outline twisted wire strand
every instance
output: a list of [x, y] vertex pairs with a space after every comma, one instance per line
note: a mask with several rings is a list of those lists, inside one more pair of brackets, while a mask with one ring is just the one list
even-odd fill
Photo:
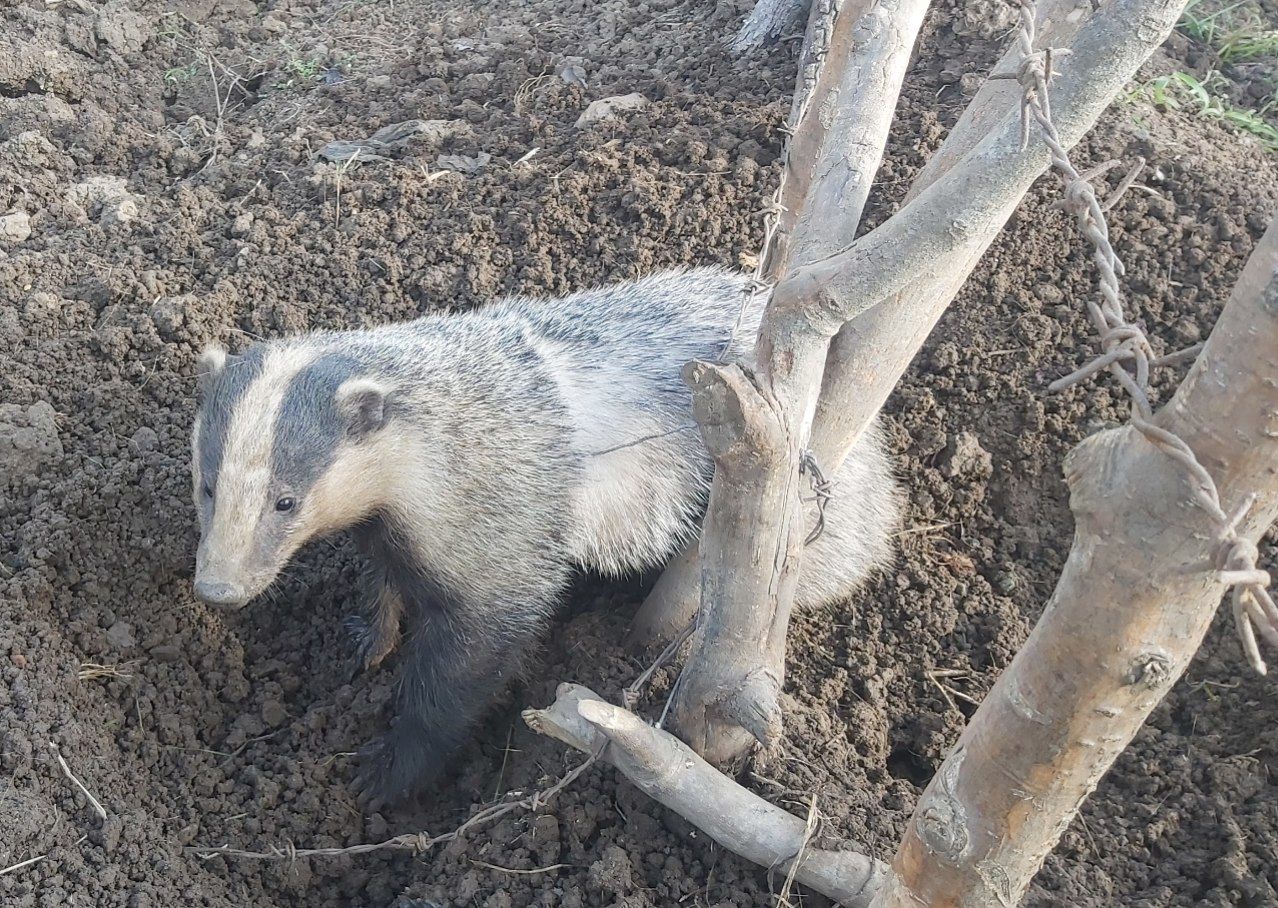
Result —
[[1061, 391], [1105, 371], [1116, 378], [1131, 399], [1131, 424], [1151, 443], [1183, 468], [1191, 482], [1193, 501], [1213, 519], [1217, 580], [1232, 589], [1231, 609], [1244, 654], [1255, 671], [1263, 675], [1268, 671], [1256, 641], [1257, 630], [1269, 644], [1278, 647], [1278, 609], [1268, 591], [1269, 573], [1257, 567], [1257, 548], [1237, 532], [1256, 498], [1251, 494], [1229, 515], [1223, 509], [1216, 484], [1184, 440], [1153, 423], [1149, 390], [1150, 368], [1182, 361], [1201, 349], [1201, 345], [1161, 357], [1156, 356], [1144, 331], [1124, 314], [1120, 283], [1125, 270], [1110, 241], [1106, 214], [1134, 182], [1145, 161], [1133, 168], [1107, 200], [1101, 202], [1091, 181], [1118, 165], [1113, 160], [1081, 173], [1073, 166], [1052, 119], [1048, 89], [1053, 73], [1053, 49], [1036, 50], [1036, 0], [1017, 0], [1019, 20], [1017, 43], [1021, 58], [1015, 77], [1021, 87], [1021, 146], [1027, 148], [1032, 120], [1039, 128], [1053, 167], [1064, 181], [1063, 209], [1075, 216], [1092, 249], [1092, 260], [1098, 271], [1100, 300], [1087, 299], [1087, 313], [1100, 338], [1101, 352], [1092, 360], [1049, 386], [1049, 391]]

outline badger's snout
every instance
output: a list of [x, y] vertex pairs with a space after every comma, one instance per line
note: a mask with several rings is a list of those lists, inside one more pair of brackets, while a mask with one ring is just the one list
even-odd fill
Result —
[[241, 585], [216, 577], [202, 577], [197, 575], [194, 584], [194, 592], [202, 601], [215, 606], [238, 608], [246, 604], [250, 597], [247, 590]]

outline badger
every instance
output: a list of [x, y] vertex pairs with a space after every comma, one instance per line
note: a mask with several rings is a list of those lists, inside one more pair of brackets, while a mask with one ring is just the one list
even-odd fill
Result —
[[[395, 649], [404, 620], [395, 717], [388, 732], [363, 750], [356, 782], [367, 799], [385, 803], [401, 800], [437, 778], [492, 699], [515, 674], [545, 628], [576, 570], [614, 576], [660, 566], [696, 535], [714, 468], [692, 420], [691, 392], [680, 378], [682, 365], [693, 359], [749, 358], [763, 311], [745, 276], [720, 268], [680, 269], [555, 299], [510, 297], [462, 314], [436, 314], [367, 330], [321, 331], [254, 344], [235, 356], [212, 344], [199, 356], [199, 402], [192, 435], [193, 488], [200, 533], [193, 590], [206, 603], [239, 608], [266, 590], [299, 547], [316, 538], [350, 528], [376, 577], [367, 617], [355, 616], [357, 661], [371, 669]], [[825, 514], [823, 532], [806, 548], [796, 605], [809, 608], [845, 598], [888, 556], [898, 509], [897, 492], [876, 423], [833, 472], [836, 493]]]

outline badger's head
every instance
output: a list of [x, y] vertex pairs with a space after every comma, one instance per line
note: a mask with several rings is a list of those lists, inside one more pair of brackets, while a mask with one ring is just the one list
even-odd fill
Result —
[[352, 525], [378, 510], [388, 492], [387, 445], [391, 443], [391, 390], [385, 383], [364, 373], [351, 358], [298, 343], [258, 345], [236, 357], [217, 346], [207, 348], [199, 358], [200, 403], [192, 435], [193, 488], [201, 535], [196, 561], [195, 592], [204, 602], [240, 608], [268, 587], [298, 548], [313, 538]]

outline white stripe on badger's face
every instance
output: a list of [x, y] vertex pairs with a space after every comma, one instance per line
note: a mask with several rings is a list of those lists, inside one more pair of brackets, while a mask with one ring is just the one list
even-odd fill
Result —
[[225, 598], [244, 603], [269, 585], [295, 546], [282, 553], [259, 551], [259, 526], [265, 515], [273, 511], [272, 458], [277, 423], [284, 398], [295, 376], [319, 356], [320, 350], [304, 345], [288, 345], [268, 351], [259, 374], [237, 401], [229, 422], [214, 491], [213, 515], [198, 548], [196, 576], [197, 584], [225, 584], [236, 593]]
[[192, 464], [193, 498], [198, 513], [201, 505], [201, 498], [202, 474], [200, 468], [200, 459], [199, 455], [201, 438], [202, 417], [198, 412], [193, 423], [191, 438]]

